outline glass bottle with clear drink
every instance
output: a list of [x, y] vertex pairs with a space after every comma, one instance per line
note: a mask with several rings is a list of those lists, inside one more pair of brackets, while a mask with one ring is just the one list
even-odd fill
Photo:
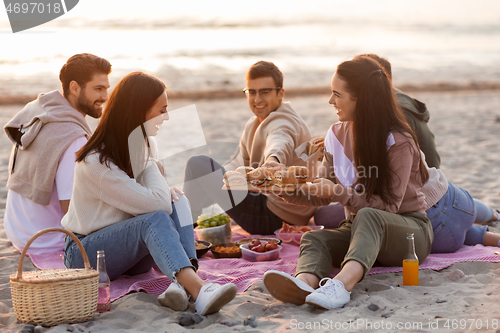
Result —
[[408, 249], [406, 258], [403, 261], [403, 285], [408, 286], [419, 286], [419, 261], [415, 251], [414, 238], [414, 233], [408, 233], [407, 236]]
[[99, 272], [98, 293], [98, 301], [97, 312], [105, 312], [110, 311], [110, 280], [106, 270], [105, 257], [104, 250], [99, 250], [101, 251], [97, 251], [97, 271]]

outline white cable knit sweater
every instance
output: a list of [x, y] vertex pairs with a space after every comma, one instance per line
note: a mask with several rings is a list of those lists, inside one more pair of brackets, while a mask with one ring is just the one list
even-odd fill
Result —
[[448, 182], [442, 170], [438, 169], [434, 167], [430, 168], [426, 163], [425, 154], [420, 150], [422, 160], [426, 167], [429, 174], [429, 178], [428, 180], [421, 189], [425, 196], [425, 210], [427, 210], [438, 202], [444, 195], [448, 189]]
[[110, 162], [110, 167], [100, 163], [98, 153], [88, 154], [84, 162], [76, 163], [73, 191], [68, 212], [63, 218], [61, 224], [70, 231], [86, 235], [109, 225], [126, 220], [135, 216], [162, 210], [170, 214], [172, 213], [171, 197], [169, 187], [155, 163], [150, 163], [144, 172], [142, 179], [142, 184], [131, 178], [114, 164]]
[[448, 187], [448, 183], [445, 177], [443, 172], [439, 169], [427, 167], [429, 175], [429, 179], [422, 188], [422, 192], [424, 193], [425, 197], [425, 211], [431, 207], [439, 201], [447, 191]]

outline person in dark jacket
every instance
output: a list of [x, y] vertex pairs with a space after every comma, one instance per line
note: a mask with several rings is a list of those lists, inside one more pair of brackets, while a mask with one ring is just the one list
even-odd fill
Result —
[[[407, 121], [417, 138], [420, 149], [424, 152], [427, 165], [439, 169], [440, 165], [440, 157], [437, 151], [435, 141], [435, 136], [428, 126], [430, 114], [425, 104], [418, 100], [411, 97], [405, 93], [395, 88], [394, 87], [399, 105], [403, 111]], [[392, 83], [392, 71], [390, 61], [375, 54], [364, 54], [360, 55], [376, 60], [386, 72]]]

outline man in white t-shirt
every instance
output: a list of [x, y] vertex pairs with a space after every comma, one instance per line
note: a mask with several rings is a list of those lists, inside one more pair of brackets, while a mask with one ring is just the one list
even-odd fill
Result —
[[[15, 247], [21, 250], [32, 235], [41, 230], [51, 227], [61, 227], [60, 221], [67, 211], [72, 192], [75, 161], [75, 154], [87, 141], [91, 135], [91, 130], [85, 119], [86, 115], [99, 119], [102, 113], [102, 106], [108, 99], [107, 91], [110, 86], [108, 76], [111, 71], [111, 64], [107, 60], [88, 53], [73, 55], [61, 69], [59, 77], [62, 84], [63, 95], [58, 91], [40, 94], [37, 99], [27, 104], [4, 128], [6, 134], [14, 144], [9, 163], [9, 178], [7, 183], [8, 191], [4, 223], [7, 236]], [[28, 253], [35, 254], [62, 251], [64, 247], [64, 233], [52, 233], [43, 234], [30, 247]]]

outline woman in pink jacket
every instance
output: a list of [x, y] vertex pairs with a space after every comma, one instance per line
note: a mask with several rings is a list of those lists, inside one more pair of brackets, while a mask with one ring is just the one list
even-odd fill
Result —
[[[390, 81], [377, 62], [365, 57], [356, 57], [339, 65], [331, 81], [332, 94], [329, 101], [337, 111], [339, 122], [333, 125], [325, 137], [326, 154], [317, 179], [300, 193], [283, 199], [293, 203], [313, 205], [327, 205], [332, 202], [340, 202], [345, 208], [347, 217], [337, 229], [308, 232], [301, 238], [300, 255], [294, 278], [279, 271], [268, 271], [264, 276], [264, 283], [271, 294], [279, 300], [299, 305], [307, 303], [320, 308], [331, 309], [342, 307], [350, 300], [350, 292], [376, 262], [384, 266], [400, 266], [407, 253], [407, 233], [414, 233], [416, 253], [421, 262], [430, 254], [433, 237], [432, 226], [425, 213], [424, 197], [421, 188], [428, 178], [428, 173], [421, 158], [417, 141], [396, 101]], [[329, 276], [333, 267], [340, 267], [341, 271], [332, 280]]]

